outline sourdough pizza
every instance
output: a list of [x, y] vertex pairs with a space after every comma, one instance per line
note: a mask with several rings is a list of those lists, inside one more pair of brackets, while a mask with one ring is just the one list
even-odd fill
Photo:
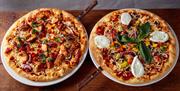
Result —
[[42, 8], [30, 12], [24, 16], [19, 19], [10, 27], [5, 36], [2, 44], [3, 54], [9, 66], [16, 72], [20, 75], [31, 80], [36, 81], [48, 81], [56, 79], [61, 77], [65, 75], [69, 72], [76, 67], [79, 62], [84, 54], [87, 48], [87, 36], [86, 31], [83, 25], [72, 15], [62, 10], [47, 8]]
[[122, 9], [110, 13], [101, 19], [94, 27], [91, 33], [89, 42], [90, 44], [90, 52], [97, 63], [106, 71], [119, 81], [132, 84], [144, 83], [150, 81], [157, 79], [163, 75], [167, 70], [171, 68], [176, 58], [176, 44], [175, 35], [170, 31], [170, 27], [166, 22], [156, 15], [144, 10], [134, 9]]

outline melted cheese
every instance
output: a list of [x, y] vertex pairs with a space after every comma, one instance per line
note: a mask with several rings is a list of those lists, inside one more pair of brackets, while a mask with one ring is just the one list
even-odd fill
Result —
[[121, 19], [120, 19], [122, 24], [127, 25], [129, 25], [130, 21], [131, 23], [132, 18], [129, 13], [122, 13], [121, 15]]
[[151, 36], [150, 39], [151, 41], [156, 42], [166, 42], [169, 38], [168, 34], [162, 31], [155, 31], [151, 33], [150, 36]]
[[107, 48], [110, 44], [110, 40], [106, 37], [102, 35], [99, 35], [94, 38], [95, 44], [98, 48]]
[[135, 77], [140, 77], [144, 75], [144, 68], [142, 64], [138, 58], [138, 56], [135, 56], [131, 65], [131, 69], [132, 73], [134, 76]]

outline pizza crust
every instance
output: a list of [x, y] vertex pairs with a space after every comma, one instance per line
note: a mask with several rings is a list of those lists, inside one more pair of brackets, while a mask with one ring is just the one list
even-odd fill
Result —
[[[115, 11], [114, 11], [106, 15], [97, 22], [91, 32], [89, 40], [89, 48], [92, 55], [92, 56], [95, 60], [92, 61], [96, 61], [102, 68], [102, 69], [108, 73], [114, 78], [121, 82], [128, 84], [142, 84], [154, 81], [161, 78], [170, 71], [170, 70], [174, 63], [175, 65], [176, 56], [179, 56], [175, 54], [177, 53], [176, 50], [176, 45], [175, 34], [174, 36], [170, 30], [169, 32], [170, 28], [169, 25], [161, 18], [158, 16], [152, 13], [145, 10], [135, 9], [123, 9]], [[97, 34], [96, 35], [96, 30], [100, 22], [108, 20], [111, 15], [112, 17], [114, 13], [118, 13], [119, 14], [125, 12], [130, 12], [134, 10], [137, 11], [137, 12], [151, 16], [156, 19], [159, 20], [164, 27], [163, 27], [164, 29], [163, 30], [168, 33], [170, 42], [169, 49], [168, 48], [169, 52], [169, 61], [165, 63], [163, 68], [161, 72], [157, 73], [157, 74], [150, 77], [150, 81], [149, 79], [145, 79], [137, 78], [134, 77], [128, 80], [124, 80], [121, 78], [117, 76], [116, 75], [113, 71], [113, 70], [106, 66], [106, 64], [104, 64], [104, 61], [101, 55], [100, 56], [100, 51], [96, 46], [94, 42], [94, 39]]]
[[83, 55], [84, 55], [87, 48], [87, 41], [88, 39], [87, 34], [85, 28], [81, 23], [81, 22], [77, 20], [74, 16], [67, 12], [66, 11], [52, 8], [40, 8], [42, 9], [37, 9], [28, 13], [13, 23], [13, 24], [8, 30], [5, 36], [4, 37], [2, 44], [2, 48], [4, 59], [5, 57], [6, 62], [15, 72], [23, 77], [24, 77], [30, 80], [37, 81], [49, 81], [57, 79], [62, 77], [71, 72], [76, 66], [69, 68], [70, 67], [66, 64], [65, 63], [60, 66], [55, 68], [49, 69], [46, 70], [47, 75], [43, 74], [38, 75], [38, 76], [30, 74], [24, 71], [20, 68], [16, 66], [14, 62], [12, 62], [9, 60], [10, 58], [9, 56], [5, 54], [5, 50], [8, 46], [8, 41], [7, 43], [6, 37], [10, 35], [15, 31], [15, 28], [25, 20], [26, 20], [30, 17], [37, 17], [33, 15], [35, 15], [39, 12], [41, 11], [48, 10], [52, 11], [57, 14], [59, 14], [61, 11], [62, 13], [65, 17], [68, 17], [74, 21], [75, 25], [78, 29], [81, 34], [80, 34], [81, 47], [80, 49], [82, 54], [79, 60], [82, 60]]

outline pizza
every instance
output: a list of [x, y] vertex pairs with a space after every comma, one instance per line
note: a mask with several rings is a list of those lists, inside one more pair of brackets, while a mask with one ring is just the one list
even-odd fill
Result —
[[64, 76], [74, 69], [77, 66], [85, 52], [87, 48], [87, 36], [86, 31], [84, 27], [74, 16], [67, 12], [62, 10], [50, 8], [41, 8], [30, 12], [16, 21], [9, 29], [6, 34], [3, 40], [2, 45], [3, 54], [5, 58], [8, 65], [19, 75], [33, 81], [49, 81], [54, 80], [60, 78]]
[[136, 9], [121, 9], [108, 14], [98, 21], [92, 30], [89, 41], [89, 46], [90, 52], [95, 62], [96, 62], [101, 66], [103, 70], [107, 72], [113, 77], [117, 79], [118, 81], [130, 84], [140, 84], [152, 81], [160, 78], [171, 68], [175, 61], [177, 56], [176, 51], [176, 41], [175, 36], [170, 29], [169, 25], [162, 19], [158, 16], [150, 12], [144, 10]]

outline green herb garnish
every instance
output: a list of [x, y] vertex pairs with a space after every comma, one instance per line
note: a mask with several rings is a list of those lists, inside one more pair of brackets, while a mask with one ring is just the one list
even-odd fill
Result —
[[38, 27], [38, 23], [34, 22], [33, 21], [31, 25], [33, 28]]
[[167, 50], [167, 47], [165, 46], [161, 46], [160, 49], [163, 53], [164, 52]]
[[50, 62], [54, 61], [55, 59], [51, 57], [49, 57], [48, 60]]
[[33, 29], [32, 32], [32, 34], [34, 34], [38, 32], [36, 29]]
[[117, 39], [120, 43], [123, 43], [134, 42], [138, 42], [138, 40], [134, 38], [131, 38], [126, 35], [121, 35], [123, 36], [119, 35], [118, 34]]
[[49, 41], [46, 39], [45, 39], [41, 42], [44, 44], [45, 44]]
[[61, 39], [57, 37], [58, 38], [53, 39], [57, 42], [61, 42]]
[[122, 43], [122, 42], [126, 43], [130, 42], [134, 42], [138, 43], [139, 42], [146, 37], [147, 37], [147, 36], [150, 31], [150, 23], [148, 22], [144, 24], [139, 27], [139, 34], [137, 38], [131, 38], [126, 35], [117, 35], [117, 40]]
[[44, 63], [46, 63], [46, 56], [43, 54], [41, 54], [39, 55], [42, 60], [41, 62]]
[[139, 32], [138, 39], [140, 40], [145, 38], [145, 36], [146, 38], [150, 31], [150, 23], [148, 22], [144, 24], [139, 27]]
[[17, 48], [20, 48], [21, 46], [20, 42], [18, 45], [17, 43]]
[[45, 21], [47, 18], [46, 17], [42, 17], [41, 20]]
[[140, 53], [144, 59], [146, 63], [151, 63], [152, 59], [152, 55], [151, 57], [149, 46], [148, 48], [143, 42], [139, 42], [141, 43], [138, 43], [138, 47], [140, 51]]
[[21, 37], [18, 36], [17, 39], [19, 41], [21, 41]]
[[117, 40], [121, 43], [132, 43], [132, 42], [137, 44], [139, 51], [140, 49], [140, 54], [141, 54], [146, 63], [150, 63], [152, 60], [152, 58], [149, 47], [148, 47], [142, 42], [142, 38], [143, 39], [148, 36], [148, 35], [150, 31], [150, 23], [148, 22], [144, 24], [143, 24], [140, 26], [139, 26], [138, 30], [139, 28], [139, 33], [137, 37], [138, 38], [131, 38], [126, 35], [117, 35]]

